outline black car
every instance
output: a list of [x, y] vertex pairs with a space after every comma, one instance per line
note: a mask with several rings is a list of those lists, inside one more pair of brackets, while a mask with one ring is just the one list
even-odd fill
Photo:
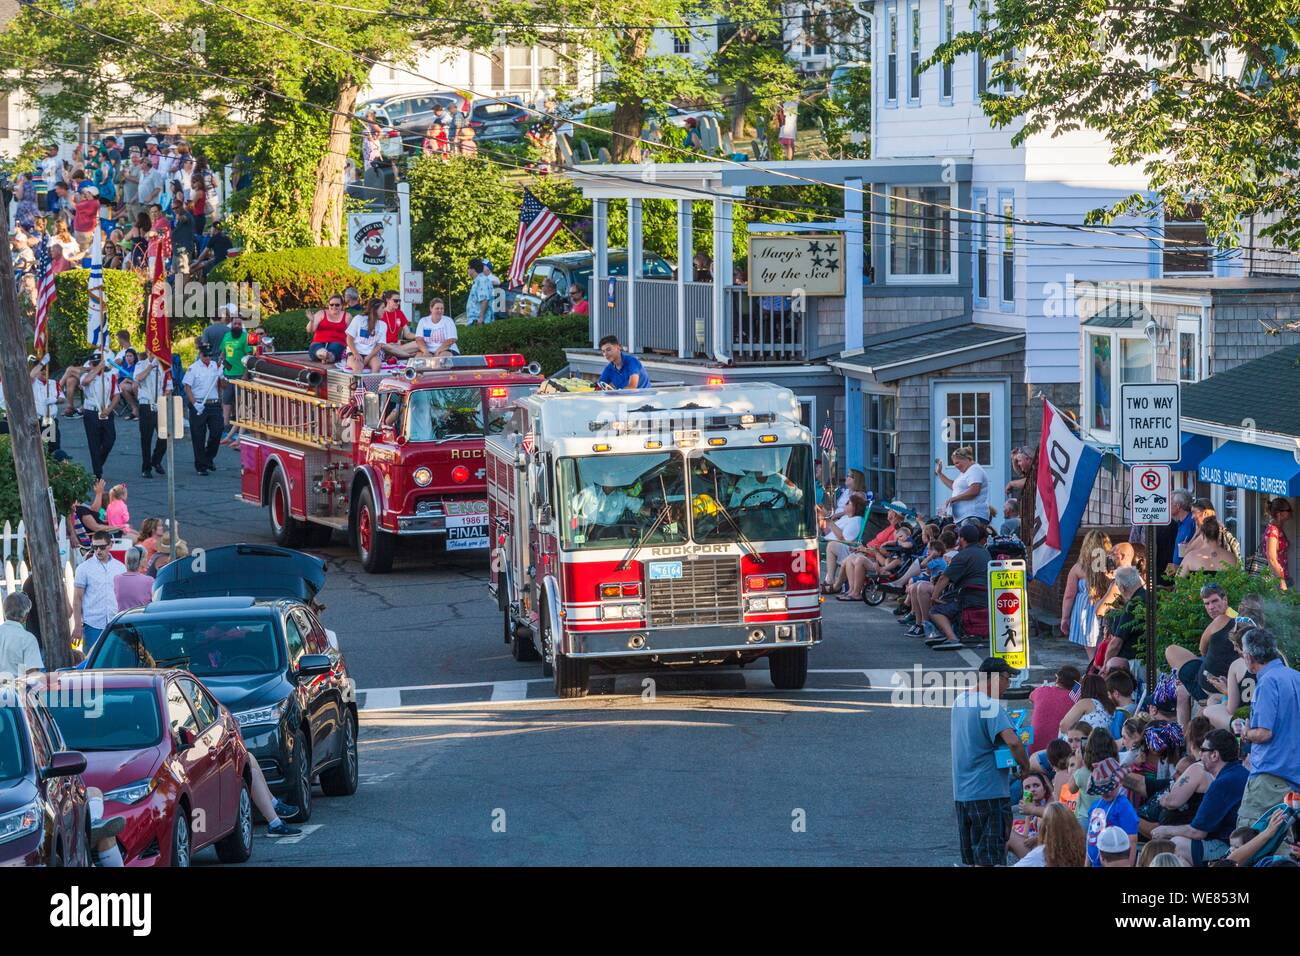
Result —
[[30, 684], [21, 680], [0, 681], [0, 865], [39, 866], [86, 866], [90, 864], [90, 818], [82, 774], [87, 764], [85, 755], [67, 749], [61, 733]]
[[300, 601], [233, 596], [156, 601], [146, 607], [123, 612], [112, 619], [88, 655], [83, 668], [176, 667], [190, 671], [238, 719], [246, 747], [258, 762], [272, 791], [300, 809], [298, 823], [311, 818], [312, 782], [316, 778], [327, 796], [350, 796], [358, 785], [357, 716], [354, 685], [333, 635], [325, 630], [312, 610]]
[[242, 543], [204, 550], [201, 564], [195, 560], [174, 561], [158, 570], [153, 589], [154, 600], [225, 596], [249, 596], [259, 598], [291, 598], [312, 606], [319, 612], [315, 599], [325, 582], [326, 564], [321, 558], [300, 551], [269, 545]]

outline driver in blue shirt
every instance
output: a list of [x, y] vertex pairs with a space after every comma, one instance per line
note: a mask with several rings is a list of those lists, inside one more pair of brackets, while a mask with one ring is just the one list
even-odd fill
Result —
[[642, 363], [633, 355], [624, 353], [621, 344], [615, 335], [608, 335], [599, 340], [600, 351], [608, 363], [597, 382], [617, 390], [650, 388], [650, 379]]
[[728, 507], [733, 508], [740, 506], [746, 497], [757, 492], [773, 491], [779, 492], [779, 496], [771, 494], [755, 495], [750, 504], [765, 504], [771, 501], [770, 507], [784, 507], [787, 502], [796, 503], [802, 500], [802, 491], [791, 481], [779, 472], [764, 474], [757, 470], [746, 470], [733, 487]]

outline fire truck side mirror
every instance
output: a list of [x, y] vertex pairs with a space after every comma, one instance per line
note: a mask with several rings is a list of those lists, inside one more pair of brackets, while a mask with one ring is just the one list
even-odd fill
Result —
[[374, 392], [367, 392], [364, 398], [363, 406], [364, 414], [364, 419], [366, 427], [373, 430], [379, 428], [380, 424], [380, 396]]
[[550, 504], [543, 503], [538, 510], [538, 521], [540, 526], [545, 527], [551, 525], [554, 519], [553, 509]]

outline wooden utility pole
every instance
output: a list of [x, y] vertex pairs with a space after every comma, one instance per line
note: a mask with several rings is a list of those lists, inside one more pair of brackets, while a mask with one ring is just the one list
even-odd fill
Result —
[[[0, 253], [0, 372], [3, 376], [3, 393], [8, 413], [11, 445], [26, 537], [26, 560], [33, 581], [41, 630], [42, 656], [48, 671], [72, 664], [69, 612], [48, 490], [50, 486], [46, 465], [45, 450], [26, 362], [26, 339], [18, 305], [11, 256]], [[9, 228], [7, 204], [0, 199], [0, 236], [8, 236]]]

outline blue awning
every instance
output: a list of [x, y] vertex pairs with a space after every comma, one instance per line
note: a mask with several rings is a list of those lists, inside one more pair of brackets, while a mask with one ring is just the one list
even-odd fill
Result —
[[1207, 483], [1241, 488], [1270, 495], [1291, 497], [1300, 495], [1300, 464], [1292, 452], [1279, 449], [1256, 446], [1229, 440], [1198, 465], [1198, 478]]
[[1186, 433], [1181, 433], [1180, 460], [1176, 463], [1170, 466], [1172, 471], [1195, 471], [1204, 459], [1210, 455], [1213, 449], [1212, 442], [1209, 436]]

